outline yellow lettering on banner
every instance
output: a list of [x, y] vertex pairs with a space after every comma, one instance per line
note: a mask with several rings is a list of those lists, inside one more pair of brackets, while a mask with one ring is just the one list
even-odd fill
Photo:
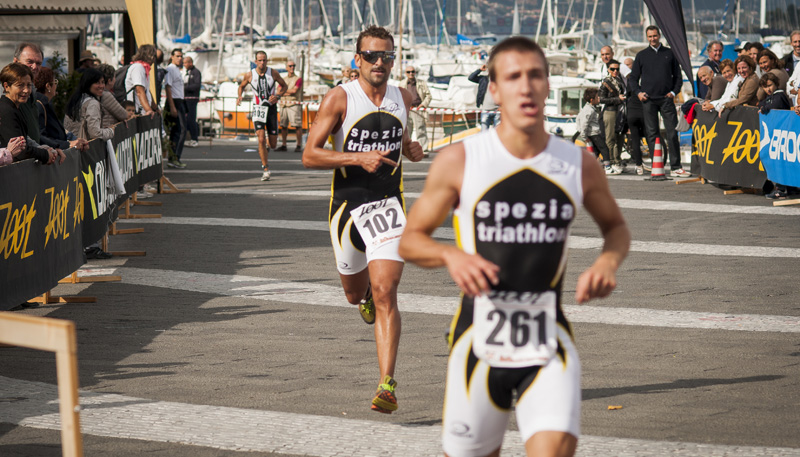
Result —
[[93, 219], [97, 219], [97, 206], [94, 198], [94, 194], [92, 189], [94, 182], [94, 173], [90, 165], [87, 169], [88, 169], [88, 173], [80, 172], [83, 176], [87, 186], [89, 190], [88, 193], [90, 197], [90, 203], [92, 208], [93, 214]]
[[45, 228], [45, 234], [46, 236], [44, 246], [46, 248], [51, 236], [56, 240], [60, 234], [65, 241], [69, 236], [67, 229], [67, 207], [70, 199], [68, 193], [69, 187], [65, 190], [59, 192], [55, 192], [54, 186], [45, 190], [45, 194], [50, 194], [50, 203], [48, 223]]
[[7, 211], [2, 231], [0, 234], [0, 249], [3, 253], [4, 259], [8, 259], [12, 253], [17, 254], [21, 252], [20, 259], [24, 259], [34, 254], [33, 251], [27, 251], [27, 244], [30, 232], [31, 222], [36, 214], [35, 205], [36, 197], [35, 195], [30, 205], [23, 205], [21, 209], [13, 209], [11, 202], [5, 204], [0, 207], [0, 211], [6, 210]]
[[734, 163], [738, 164], [745, 158], [749, 164], [753, 164], [759, 160], [760, 136], [760, 130], [746, 129], [742, 130], [742, 122], [728, 121], [728, 124], [736, 127], [733, 135], [732, 135], [728, 145], [723, 151], [722, 165], [731, 155]]
[[84, 204], [83, 185], [77, 176], [73, 179], [75, 183], [76, 197], [73, 213], [73, 231], [77, 225], [83, 221], [84, 209]]
[[703, 125], [698, 128], [694, 127], [695, 142], [699, 156], [705, 159], [706, 163], [712, 165], [715, 163], [710, 160], [711, 144], [712, 146], [713, 139], [717, 137], [716, 128], [717, 122], [716, 119], [710, 130], [708, 130], [707, 126]]

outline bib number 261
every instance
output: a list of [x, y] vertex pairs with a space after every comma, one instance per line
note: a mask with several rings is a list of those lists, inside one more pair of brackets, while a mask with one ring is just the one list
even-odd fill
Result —
[[492, 300], [485, 296], [476, 297], [474, 301], [473, 323], [474, 327], [473, 348], [475, 355], [490, 365], [495, 367], [514, 368], [546, 364], [553, 356], [557, 347], [555, 318], [556, 314], [555, 292], [542, 293], [533, 303], [511, 303]]

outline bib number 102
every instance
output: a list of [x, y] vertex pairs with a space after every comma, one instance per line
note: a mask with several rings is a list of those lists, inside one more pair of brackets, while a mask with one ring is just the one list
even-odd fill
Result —
[[[527, 311], [521, 310], [512, 311], [508, 316], [504, 310], [496, 309], [488, 313], [487, 317], [488, 321], [493, 322], [497, 319], [493, 329], [486, 341], [487, 345], [503, 346], [504, 342], [496, 339], [508, 321], [510, 326], [509, 341], [514, 347], [522, 347], [529, 344], [532, 336], [536, 339], [532, 342], [534, 346], [545, 344], [547, 340], [546, 321], [547, 316], [544, 310], [533, 315]], [[531, 324], [536, 323], [536, 335], [531, 334]]]
[[380, 234], [384, 233], [391, 229], [401, 228], [402, 226], [398, 220], [398, 210], [394, 208], [389, 208], [383, 213], [378, 212], [364, 222], [363, 227], [368, 230], [373, 238]]

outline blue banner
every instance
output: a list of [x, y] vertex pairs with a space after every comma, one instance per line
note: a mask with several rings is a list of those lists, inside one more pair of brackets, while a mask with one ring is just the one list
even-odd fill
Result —
[[767, 115], [759, 114], [760, 128], [760, 158], [770, 180], [779, 184], [791, 186], [800, 186], [800, 117], [792, 111], [772, 110]]

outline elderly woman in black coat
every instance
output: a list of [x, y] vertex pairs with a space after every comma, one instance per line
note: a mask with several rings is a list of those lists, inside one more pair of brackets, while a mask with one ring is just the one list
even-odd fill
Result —
[[63, 149], [67, 149], [71, 147], [75, 147], [82, 150], [89, 146], [86, 140], [77, 138], [73, 135], [67, 133], [62, 123], [58, 117], [51, 103], [56, 94], [58, 82], [53, 71], [47, 67], [42, 67], [34, 80], [34, 85], [37, 90], [35, 93], [37, 107], [39, 114], [38, 120], [40, 131], [40, 138], [47, 140], [47, 144]]

